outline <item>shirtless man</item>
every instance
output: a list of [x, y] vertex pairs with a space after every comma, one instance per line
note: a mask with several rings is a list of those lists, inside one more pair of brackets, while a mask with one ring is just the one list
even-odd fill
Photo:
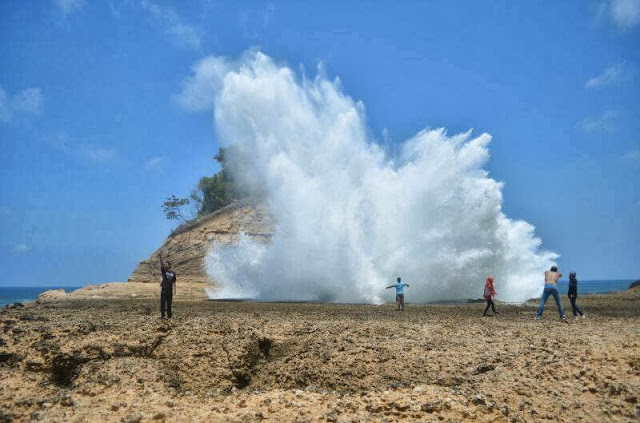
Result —
[[552, 266], [549, 271], [545, 271], [545, 284], [539, 308], [537, 311], [535, 319], [539, 320], [543, 313], [546, 302], [550, 295], [554, 297], [558, 310], [561, 319], [566, 319], [562, 305], [560, 301], [560, 297], [558, 293], [557, 282], [562, 275], [558, 270], [556, 266]]

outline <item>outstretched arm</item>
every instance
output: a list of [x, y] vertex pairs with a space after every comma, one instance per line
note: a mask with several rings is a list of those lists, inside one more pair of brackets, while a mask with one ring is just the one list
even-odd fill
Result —
[[[165, 278], [165, 267], [164, 265], [162, 253], [159, 253], [160, 264], [160, 268], [163, 279]], [[162, 285], [162, 281], [161, 280], [160, 285]]]
[[396, 286], [394, 285], [390, 285], [392, 286], [388, 286], [384, 289], [394, 288]]

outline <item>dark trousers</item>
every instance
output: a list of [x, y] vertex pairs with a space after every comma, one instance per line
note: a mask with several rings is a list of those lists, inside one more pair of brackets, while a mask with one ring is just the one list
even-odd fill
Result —
[[496, 313], [495, 307], [494, 303], [492, 299], [487, 299], [487, 305], [485, 309], [483, 314], [486, 315], [486, 314], [490, 307], [491, 307], [493, 312]]
[[402, 309], [403, 311], [404, 307], [404, 294], [396, 294], [396, 301], [398, 310]]
[[163, 287], [161, 292], [160, 305], [161, 316], [165, 318], [165, 311], [168, 318], [172, 318], [172, 301], [173, 291], [171, 287], [167, 288], [169, 289]]
[[582, 310], [578, 307], [576, 303], [577, 297], [575, 296], [569, 296], [570, 301], [574, 317], [575, 316], [579, 315], [578, 314], [582, 316], [583, 314]]

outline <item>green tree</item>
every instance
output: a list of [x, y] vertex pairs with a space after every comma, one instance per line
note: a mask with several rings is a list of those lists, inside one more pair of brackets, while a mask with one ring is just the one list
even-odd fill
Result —
[[211, 177], [202, 177], [199, 182], [196, 189], [201, 200], [201, 204], [199, 214], [206, 214], [219, 209], [229, 204], [235, 199], [231, 192], [230, 181], [226, 180], [224, 172], [221, 171]]
[[179, 198], [174, 195], [167, 198], [163, 205], [165, 216], [169, 219], [181, 220], [186, 223], [192, 219], [185, 218], [185, 213], [184, 208], [190, 204], [192, 208], [190, 214], [200, 216], [210, 213], [228, 205], [237, 200], [247, 197], [252, 193], [244, 188], [233, 179], [228, 160], [230, 153], [234, 153], [234, 159], [239, 160], [246, 157], [233, 147], [221, 148], [214, 158], [220, 165], [221, 170], [212, 176], [205, 176], [201, 178], [196, 186], [190, 194], [189, 198]]
[[230, 153], [233, 153], [236, 159], [240, 156], [238, 150], [231, 150], [235, 147], [221, 148], [214, 158], [221, 166], [221, 170], [213, 176], [206, 176], [200, 179], [196, 187], [195, 192], [192, 192], [192, 198], [196, 203], [200, 204], [199, 215], [207, 214], [217, 210], [230, 204], [234, 201], [247, 197], [250, 193], [235, 181], [230, 170], [229, 157]]
[[170, 220], [180, 220], [184, 223], [187, 223], [189, 220], [184, 215], [182, 211], [183, 207], [184, 207], [190, 203], [189, 199], [185, 198], [180, 198], [174, 195], [169, 196], [171, 197], [167, 197], [162, 207], [166, 217]]

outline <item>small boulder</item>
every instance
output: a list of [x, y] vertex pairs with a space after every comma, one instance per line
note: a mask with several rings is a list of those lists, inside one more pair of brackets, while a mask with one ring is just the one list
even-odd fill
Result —
[[49, 290], [44, 292], [38, 296], [37, 303], [42, 303], [60, 300], [64, 299], [68, 294], [62, 289], [56, 289], [54, 290]]

